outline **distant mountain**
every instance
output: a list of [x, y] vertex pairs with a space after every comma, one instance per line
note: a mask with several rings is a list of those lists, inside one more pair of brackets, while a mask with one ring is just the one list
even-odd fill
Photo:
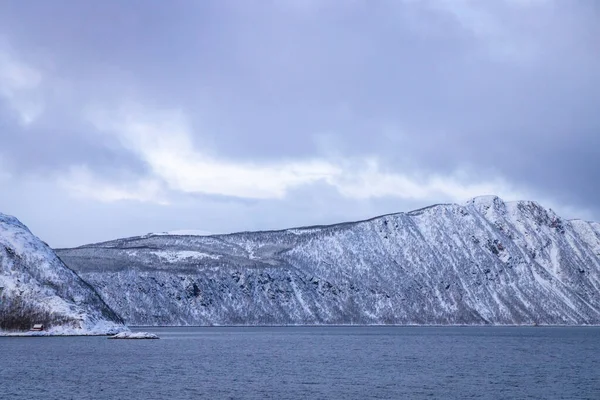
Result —
[[81, 279], [77, 274], [65, 266], [52, 250], [43, 242], [31, 233], [27, 227], [13, 217], [0, 214], [0, 289], [0, 332], [15, 331], [27, 331], [35, 324], [45, 324], [46, 333], [59, 334], [103, 334], [121, 331], [125, 329], [121, 319], [105, 304], [95, 290]]
[[57, 251], [62, 260], [95, 287], [109, 305], [132, 325], [292, 324], [600, 324], [600, 224], [576, 220], [568, 221], [532, 201], [504, 202], [496, 196], [474, 198], [463, 205], [449, 204], [437, 205], [415, 211], [382, 216], [365, 221], [276, 231], [207, 236], [155, 235], [123, 239]]

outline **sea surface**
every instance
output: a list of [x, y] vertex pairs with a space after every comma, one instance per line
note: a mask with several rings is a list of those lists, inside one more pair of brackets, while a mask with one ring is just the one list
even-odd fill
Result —
[[600, 399], [600, 328], [550, 327], [288, 327], [214, 328], [139, 328], [159, 335], [161, 340], [109, 340], [103, 337], [0, 338], [0, 399], [255, 399], [595, 399]]

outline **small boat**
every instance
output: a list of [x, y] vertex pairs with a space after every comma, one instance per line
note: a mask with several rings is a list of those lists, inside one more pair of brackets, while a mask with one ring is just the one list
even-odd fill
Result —
[[44, 325], [42, 324], [34, 324], [30, 331], [43, 331], [44, 329]]

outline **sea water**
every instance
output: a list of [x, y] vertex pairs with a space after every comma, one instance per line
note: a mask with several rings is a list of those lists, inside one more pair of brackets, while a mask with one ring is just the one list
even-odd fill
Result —
[[600, 399], [600, 328], [550, 327], [286, 327], [212, 328], [142, 328], [159, 335], [161, 340], [110, 340], [100, 337], [0, 338], [0, 399], [7, 399], [248, 399]]

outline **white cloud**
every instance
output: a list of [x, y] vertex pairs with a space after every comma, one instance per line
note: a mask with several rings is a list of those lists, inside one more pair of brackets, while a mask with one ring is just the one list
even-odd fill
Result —
[[[115, 114], [100, 112], [91, 113], [91, 118], [98, 130], [115, 135], [124, 147], [135, 153], [148, 164], [152, 173], [151, 182], [162, 181], [172, 192], [198, 193], [256, 199], [282, 199], [292, 188], [321, 182], [332, 186], [343, 196], [350, 199], [393, 198], [428, 201], [438, 201], [442, 199], [450, 201], [463, 201], [471, 197], [488, 193], [498, 194], [508, 198], [516, 198], [518, 194], [499, 178], [483, 182], [471, 182], [464, 172], [423, 176], [383, 171], [377, 158], [332, 161], [320, 159], [296, 160], [256, 163], [243, 163], [209, 156], [194, 147], [191, 130], [180, 112], [145, 112], [139, 107], [131, 107]], [[106, 186], [99, 196], [105, 200], [136, 199], [142, 201], [154, 201], [155, 192], [144, 188], [157, 188], [146, 183], [138, 183], [135, 190], [113, 189], [109, 190]], [[97, 185], [83, 185], [87, 189]], [[77, 182], [86, 181], [80, 177]]]
[[284, 197], [288, 189], [318, 181], [330, 181], [342, 171], [327, 161], [313, 160], [293, 161], [267, 164], [259, 163], [243, 163], [216, 159], [194, 149], [189, 129], [182, 115], [176, 112], [168, 112], [147, 114], [123, 113], [121, 118], [94, 113], [93, 120], [99, 130], [110, 132], [116, 135], [124, 146], [136, 154], [148, 164], [156, 177], [162, 180], [173, 190], [190, 193], [202, 193], [247, 198], [263, 199]]
[[8, 48], [0, 43], [0, 98], [4, 99], [12, 110], [16, 113], [20, 121], [24, 125], [28, 125], [35, 121], [43, 112], [44, 106], [39, 90], [43, 80], [42, 75], [38, 70], [17, 59]]

